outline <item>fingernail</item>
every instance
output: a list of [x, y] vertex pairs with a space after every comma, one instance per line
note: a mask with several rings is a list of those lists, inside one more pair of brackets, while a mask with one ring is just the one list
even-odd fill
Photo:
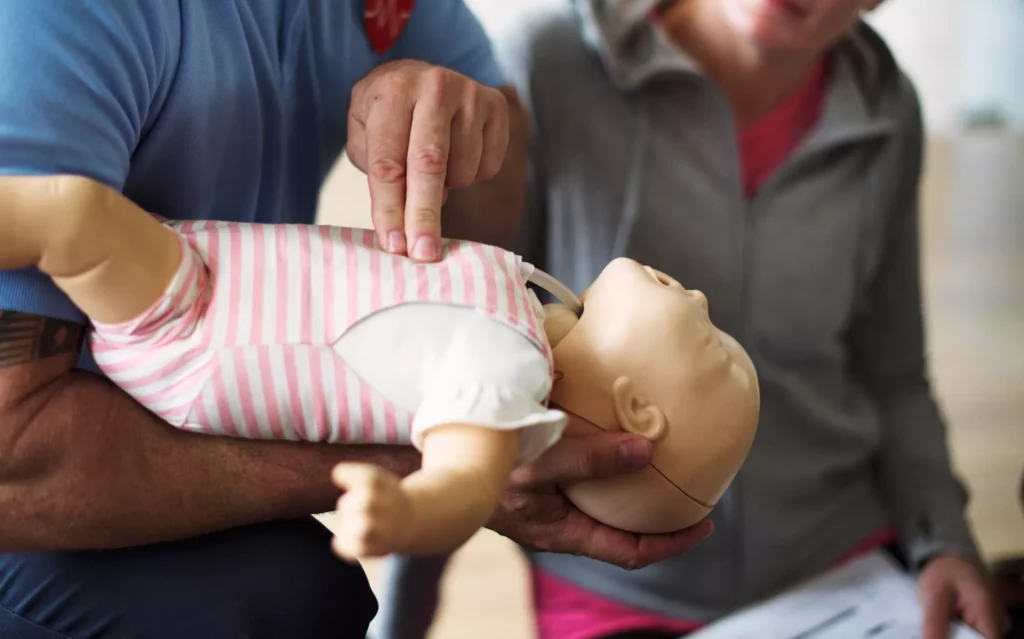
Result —
[[650, 445], [648, 441], [644, 440], [630, 440], [620, 444], [618, 451], [620, 464], [627, 468], [641, 468], [645, 466], [649, 463], [650, 453]]
[[406, 250], [404, 234], [398, 231], [391, 231], [388, 236], [388, 252], [395, 254], [404, 254], [405, 250]]
[[434, 237], [425, 236], [419, 238], [414, 244], [412, 257], [418, 260], [426, 261], [436, 259], [438, 251], [438, 244]]

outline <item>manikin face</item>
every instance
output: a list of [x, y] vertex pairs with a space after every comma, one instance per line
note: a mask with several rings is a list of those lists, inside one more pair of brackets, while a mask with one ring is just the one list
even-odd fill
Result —
[[710, 323], [707, 300], [701, 292], [688, 290], [666, 275], [627, 259], [615, 259], [583, 295], [584, 314], [554, 349], [557, 378], [551, 401], [569, 413], [572, 419], [606, 431], [625, 430], [645, 436], [655, 442], [653, 467], [670, 483], [697, 503], [710, 507], [718, 500], [746, 457], [756, 428], [759, 409], [759, 392], [754, 367], [739, 343]]

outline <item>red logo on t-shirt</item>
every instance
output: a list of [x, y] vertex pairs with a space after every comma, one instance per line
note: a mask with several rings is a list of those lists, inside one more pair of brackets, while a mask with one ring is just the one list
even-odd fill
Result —
[[372, 48], [379, 54], [383, 54], [391, 48], [408, 23], [416, 0], [366, 0], [364, 20], [367, 35]]

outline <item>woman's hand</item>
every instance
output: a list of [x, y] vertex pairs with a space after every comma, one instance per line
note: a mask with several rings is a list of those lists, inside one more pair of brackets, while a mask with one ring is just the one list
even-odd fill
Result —
[[925, 567], [918, 580], [919, 597], [924, 610], [923, 639], [946, 639], [951, 619], [956, 615], [987, 639], [998, 639], [1004, 636], [1009, 624], [1006, 612], [998, 605], [992, 589], [979, 568], [968, 559], [953, 555], [940, 555], [931, 560]]

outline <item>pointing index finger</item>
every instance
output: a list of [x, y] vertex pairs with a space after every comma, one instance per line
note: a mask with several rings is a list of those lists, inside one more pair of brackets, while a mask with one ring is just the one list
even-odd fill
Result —
[[419, 261], [431, 262], [440, 258], [441, 210], [445, 197], [447, 170], [451, 145], [451, 128], [455, 110], [446, 98], [443, 80], [426, 82], [425, 91], [414, 110], [408, 150], [407, 196], [405, 214], [405, 229], [411, 257]]
[[371, 217], [378, 241], [387, 251], [397, 254], [405, 254], [408, 248], [404, 231], [404, 218], [406, 197], [407, 159], [413, 115], [412, 101], [401, 90], [381, 96], [377, 106], [371, 110], [366, 122], [367, 173], [371, 202]]

